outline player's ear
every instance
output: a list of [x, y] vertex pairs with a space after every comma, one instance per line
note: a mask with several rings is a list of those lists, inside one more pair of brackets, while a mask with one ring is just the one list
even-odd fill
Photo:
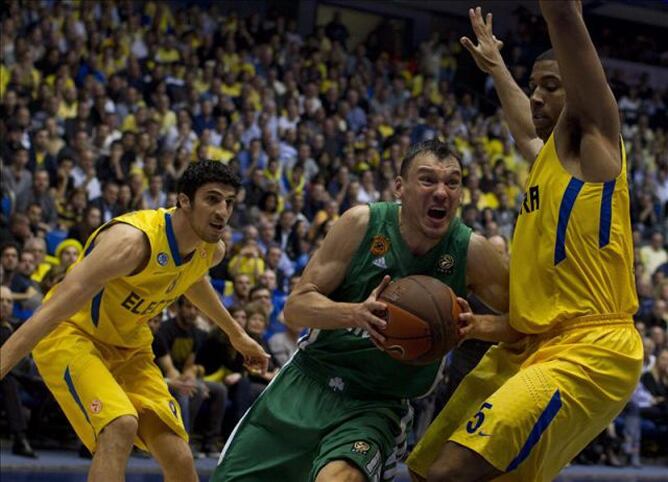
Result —
[[399, 199], [401, 198], [403, 194], [405, 180], [400, 176], [397, 176], [394, 181], [394, 193], [393, 193], [395, 198]]
[[189, 197], [184, 193], [179, 193], [177, 197], [177, 207], [182, 208], [189, 210], [191, 207], [191, 202]]

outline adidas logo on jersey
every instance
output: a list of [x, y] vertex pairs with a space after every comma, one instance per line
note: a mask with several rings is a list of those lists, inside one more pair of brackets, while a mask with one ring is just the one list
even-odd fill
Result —
[[372, 263], [373, 265], [382, 269], [387, 269], [387, 266], [384, 255], [383, 257], [378, 258], [374, 259]]

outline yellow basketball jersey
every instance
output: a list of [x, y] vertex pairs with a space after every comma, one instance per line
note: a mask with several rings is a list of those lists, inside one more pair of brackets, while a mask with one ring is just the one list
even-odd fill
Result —
[[172, 225], [171, 216], [173, 210], [158, 209], [137, 211], [117, 217], [94, 232], [87, 241], [79, 261], [94, 249], [92, 243], [99, 232], [114, 223], [124, 223], [134, 226], [145, 233], [150, 244], [150, 258], [145, 268], [139, 273], [112, 280], [69, 320], [94, 338], [108, 344], [121, 347], [134, 348], [151, 344], [153, 338], [146, 321], [173, 302], [195, 282], [207, 273], [211, 265], [217, 248], [216, 244], [202, 243], [187, 261], [181, 258]]
[[525, 186], [525, 194], [513, 237], [510, 270], [510, 323], [516, 330], [527, 333], [537, 333], [545, 331], [561, 321], [587, 315], [613, 314], [633, 316], [638, 307], [633, 268], [633, 246], [626, 167], [626, 157], [622, 141], [622, 169], [616, 179], [603, 183], [585, 182], [570, 175], [563, 167], [558, 158], [553, 134], [551, 135], [533, 165]]

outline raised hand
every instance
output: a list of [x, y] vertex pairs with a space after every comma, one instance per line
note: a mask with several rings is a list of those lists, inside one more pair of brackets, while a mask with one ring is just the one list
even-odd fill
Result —
[[469, 9], [469, 15], [472, 27], [478, 43], [476, 46], [469, 38], [465, 36], [460, 39], [461, 44], [470, 52], [479, 68], [486, 73], [491, 73], [494, 68], [504, 65], [500, 51], [503, 46], [503, 42], [497, 39], [493, 34], [492, 25], [493, 17], [492, 13], [488, 13], [484, 20], [480, 6], [473, 9]]

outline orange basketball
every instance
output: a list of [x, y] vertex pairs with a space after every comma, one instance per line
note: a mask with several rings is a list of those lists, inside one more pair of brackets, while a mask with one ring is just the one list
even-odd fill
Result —
[[393, 358], [411, 364], [428, 364], [439, 360], [459, 343], [458, 328], [458, 321], [460, 310], [455, 294], [452, 289], [437, 279], [422, 275], [414, 275], [397, 280], [386, 287], [377, 297], [387, 305], [386, 319], [388, 328], [382, 334], [387, 338], [382, 347]]

